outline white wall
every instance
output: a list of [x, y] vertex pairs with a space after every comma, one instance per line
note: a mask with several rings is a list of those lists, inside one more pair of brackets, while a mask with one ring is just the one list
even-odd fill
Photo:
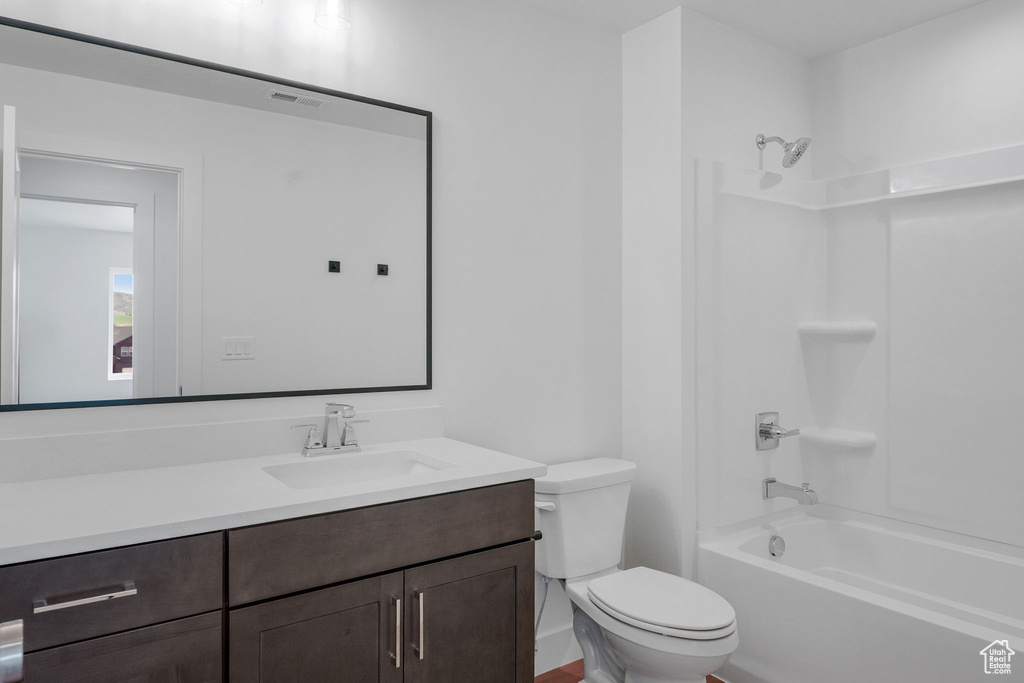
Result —
[[131, 268], [133, 264], [133, 237], [131, 233], [75, 228], [58, 228], [21, 225], [19, 244], [20, 284], [19, 288], [20, 310], [19, 398], [23, 402], [41, 403], [74, 400], [131, 399], [132, 380], [108, 380], [111, 351], [109, 347], [109, 292], [111, 268]]
[[[638, 462], [640, 472], [631, 502], [626, 561], [692, 576], [699, 506], [701, 526], [717, 526], [721, 515], [747, 496], [761, 510], [758, 488], [746, 485], [761, 478], [762, 462], [752, 452], [753, 405], [784, 410], [790, 393], [769, 382], [751, 392], [748, 372], [765, 358], [783, 357], [787, 374], [793, 369], [789, 337], [771, 344], [756, 334], [756, 315], [740, 337], [729, 336], [730, 351], [743, 362], [723, 369], [726, 376], [710, 375], [712, 359], [698, 355], [699, 301], [711, 300], [722, 262], [713, 260], [723, 247], [714, 245], [704, 254], [695, 218], [697, 203], [695, 165], [698, 159], [722, 160], [749, 168], [781, 171], [781, 148], [759, 151], [753, 141], [758, 133], [796, 138], [810, 132], [810, 63], [696, 13], [681, 8], [634, 30], [624, 36], [623, 385], [623, 439], [625, 456]], [[754, 220], [744, 224], [745, 234], [716, 237], [743, 247], [734, 272], [749, 288], [725, 286], [727, 293], [747, 305], [763, 291], [786, 296], [793, 288], [791, 262], [809, 248], [807, 231], [780, 216], [769, 225]], [[805, 178], [811, 174], [807, 160], [790, 172]], [[700, 381], [716, 390], [725, 381], [723, 396], [697, 389]], [[698, 281], [699, 267], [711, 268], [711, 281]], [[762, 278], [782, 274], [777, 287]], [[750, 277], [750, 265], [757, 265], [759, 278]], [[786, 373], [782, 385], [792, 384]]]
[[[776, 135], [790, 140], [809, 135], [812, 129], [811, 108], [811, 64], [806, 60], [697, 13], [683, 10], [683, 24], [684, 155], [692, 158], [722, 161], [745, 167], [785, 174], [786, 177], [809, 178], [816, 157], [809, 155], [789, 170], [782, 167], [782, 148], [773, 142], [762, 152], [754, 142], [757, 134]], [[689, 187], [692, 176], [687, 176], [683, 182]]]
[[680, 10], [675, 10], [623, 35], [623, 394], [622, 399], [623, 457], [638, 464], [637, 478], [632, 487], [626, 537], [626, 563], [632, 565], [641, 564], [679, 573], [684, 566], [685, 511], [693, 494], [692, 482], [687, 482], [684, 461], [684, 356], [683, 352], [685, 306], [678, 305], [682, 296], [683, 187], [682, 182], [682, 55]]
[[814, 171], [817, 178], [833, 178], [918, 162], [1024, 143], [1024, 90], [1020, 86], [1021, 63], [1024, 58], [1024, 5], [1018, 0], [994, 0], [813, 62]]
[[226, 3], [159, 1], [127, 8], [119, 2], [80, 3], [56, 0], [9, 3], [6, 15], [430, 109], [435, 112], [434, 310], [435, 396], [420, 394], [422, 402], [442, 401], [447, 407], [449, 436], [552, 462], [590, 455], [618, 455], [620, 448], [620, 306], [619, 219], [620, 51], [617, 36], [600, 29], [579, 25], [521, 2], [449, 0], [427, 4], [405, 0], [353, 4], [355, 28], [348, 35], [323, 32], [310, 21], [311, 3], [268, 4], [252, 12], [240, 12]]

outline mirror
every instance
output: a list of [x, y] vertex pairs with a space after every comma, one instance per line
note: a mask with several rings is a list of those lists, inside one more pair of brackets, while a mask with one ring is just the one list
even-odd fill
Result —
[[0, 103], [3, 107], [2, 233], [0, 245], [0, 410], [430, 388], [430, 212], [431, 114], [423, 111], [0, 18]]

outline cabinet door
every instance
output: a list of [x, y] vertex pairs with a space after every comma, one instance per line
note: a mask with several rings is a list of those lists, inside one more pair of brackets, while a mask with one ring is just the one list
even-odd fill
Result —
[[54, 648], [26, 655], [24, 661], [24, 680], [28, 683], [180, 683], [219, 683], [222, 679], [222, 614], [218, 612]]
[[401, 661], [395, 653], [400, 653], [400, 603], [403, 593], [403, 578], [400, 572], [231, 611], [230, 616], [229, 679], [235, 683], [312, 683], [316, 682], [347, 683], [402, 683]]
[[411, 569], [406, 572], [406, 609], [407, 631], [405, 683], [531, 683], [533, 679], [533, 618], [534, 545], [531, 541]]

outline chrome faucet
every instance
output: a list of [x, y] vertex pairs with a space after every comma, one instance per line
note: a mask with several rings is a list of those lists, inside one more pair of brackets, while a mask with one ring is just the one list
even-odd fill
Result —
[[[356, 414], [355, 408], [349, 404], [337, 403], [327, 403], [325, 407], [325, 414], [322, 432], [318, 426], [310, 424], [296, 425], [292, 428], [304, 427], [309, 429], [305, 445], [302, 450], [302, 456], [309, 457], [345, 452], [352, 452], [359, 451], [360, 447], [353, 427], [354, 423], [369, 422], [365, 419], [355, 420]], [[340, 426], [343, 419], [344, 425]]]
[[[339, 425], [339, 413], [342, 418], [352, 418], [356, 416], [355, 408], [348, 404], [328, 402], [325, 406], [324, 426], [322, 431], [324, 448], [335, 450], [344, 446], [346, 439]], [[345, 435], [351, 430], [346, 422]], [[354, 429], [353, 434], [354, 441]]]
[[819, 500], [815, 491], [811, 489], [809, 483], [805, 482], [799, 487], [786, 484], [779, 482], [774, 477], [764, 479], [762, 485], [763, 500], [781, 497], [790, 498], [795, 500], [802, 505], [811, 505], [818, 504]]

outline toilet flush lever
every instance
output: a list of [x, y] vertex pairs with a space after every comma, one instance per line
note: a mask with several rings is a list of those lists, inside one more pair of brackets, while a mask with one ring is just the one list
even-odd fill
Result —
[[553, 502], [535, 501], [535, 506], [538, 510], [545, 511], [553, 511], [556, 509], [556, 505]]
[[780, 439], [800, 435], [800, 429], [786, 430], [778, 425], [779, 413], [775, 412], [766, 412], [755, 415], [755, 442], [756, 450], [760, 451], [778, 448]]

